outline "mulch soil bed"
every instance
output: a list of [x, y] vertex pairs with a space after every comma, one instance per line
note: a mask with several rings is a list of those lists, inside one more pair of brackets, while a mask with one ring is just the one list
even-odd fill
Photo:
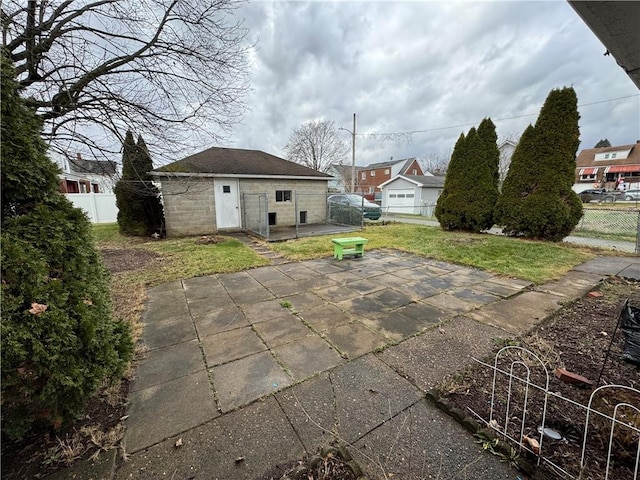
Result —
[[[619, 385], [640, 389], [640, 367], [623, 359], [624, 334], [616, 327], [625, 300], [629, 299], [630, 305], [640, 307], [640, 283], [618, 278], [610, 278], [603, 282], [595, 291], [562, 308], [533, 332], [514, 342], [504, 340], [496, 343], [495, 353], [505, 346], [522, 347], [534, 353], [545, 365], [549, 373], [549, 399], [544, 413], [544, 392], [535, 388], [525, 389], [525, 383], [516, 379], [511, 382], [511, 393], [509, 397], [509, 376], [500, 372], [496, 376], [495, 391], [493, 387], [494, 369], [479, 364], [462, 374], [454, 375], [436, 389], [436, 398], [442, 396], [449, 410], [480, 421], [477, 415], [488, 422], [494, 392], [493, 415], [494, 427], [509, 434], [513, 440], [502, 443], [499, 450], [496, 442], [478, 441], [485, 447], [511, 463], [519, 463], [524, 467], [537, 464], [536, 443], [541, 437], [539, 429], [545, 413], [545, 426], [560, 434], [561, 440], [542, 437], [541, 456], [556, 464], [564, 473], [545, 462], [528, 472], [535, 478], [577, 478], [579, 474], [587, 413], [584, 408], [561, 399], [557, 395], [586, 406], [595, 388], [606, 384]], [[586, 462], [581, 479], [605, 479], [611, 421], [593, 413], [588, 424]], [[632, 478], [640, 439], [637, 431], [620, 425], [614, 429], [609, 479], [627, 480]], [[613, 417], [615, 405], [623, 401], [636, 407], [618, 410], [618, 418], [640, 429], [640, 395], [627, 389], [608, 389], [594, 396], [592, 408]], [[545, 386], [546, 375], [537, 360], [517, 347], [502, 352], [496, 365], [505, 372], [510, 372], [513, 364], [513, 375], [525, 379], [529, 368], [530, 382]], [[567, 383], [556, 377], [555, 370], [559, 367], [590, 380], [594, 385]], [[529, 451], [517, 445], [522, 433], [534, 441], [523, 440]], [[526, 394], [527, 414], [523, 424], [522, 415]], [[485, 359], [487, 364], [494, 365], [494, 357]]]

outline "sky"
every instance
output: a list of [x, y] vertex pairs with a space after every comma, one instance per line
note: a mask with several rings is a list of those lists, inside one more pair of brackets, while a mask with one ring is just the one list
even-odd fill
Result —
[[[328, 120], [347, 130], [338, 133], [351, 147], [354, 112], [356, 116], [356, 165], [361, 165], [411, 157], [449, 158], [457, 137], [488, 116], [495, 122], [499, 139], [517, 139], [529, 123], [533, 123], [550, 90], [571, 85], [577, 93], [580, 116], [581, 148], [591, 148], [604, 137], [614, 145], [634, 144], [640, 137], [640, 92], [603, 45], [566, 1], [527, 2], [337, 1], [264, 1], [246, 3], [238, 12], [248, 28], [251, 91], [246, 100], [248, 109], [243, 120], [221, 146], [261, 150], [281, 157], [292, 131], [309, 120]], [[351, 164], [350, 150], [344, 163]]]

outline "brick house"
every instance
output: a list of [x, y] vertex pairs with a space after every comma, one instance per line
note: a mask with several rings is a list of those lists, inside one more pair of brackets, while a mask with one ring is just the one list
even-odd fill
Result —
[[627, 188], [640, 188], [640, 139], [635, 144], [588, 149], [581, 150], [576, 159], [575, 183], [577, 191], [589, 188], [605, 188], [613, 190], [622, 178]]
[[366, 194], [371, 194], [381, 191], [379, 185], [398, 175], [409, 175], [420, 176], [424, 175], [423, 171], [416, 158], [406, 158], [408, 159], [392, 160], [373, 164], [363, 167], [358, 167], [357, 172], [357, 182], [360, 191]]
[[268, 222], [269, 228], [288, 227], [303, 224], [325, 223], [327, 214], [326, 201], [328, 185], [331, 176], [261, 151], [214, 147], [156, 169], [149, 173], [160, 182], [165, 215], [166, 230], [169, 237], [218, 233], [220, 231], [238, 231], [242, 229], [253, 229], [254, 221], [260, 226]]

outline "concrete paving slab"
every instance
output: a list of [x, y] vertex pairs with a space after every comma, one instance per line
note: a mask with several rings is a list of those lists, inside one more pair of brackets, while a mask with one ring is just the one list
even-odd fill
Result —
[[278, 267], [283, 273], [291, 279], [295, 281], [306, 280], [312, 279], [317, 277], [317, 273], [315, 270], [308, 268], [305, 264], [299, 263], [289, 263], [291, 264], [282, 265]]
[[267, 286], [271, 284], [278, 283], [286, 282], [292, 279], [273, 266], [268, 266], [266, 267], [261, 267], [253, 269], [247, 271], [248, 274], [263, 285]]
[[368, 295], [368, 298], [372, 299], [381, 305], [384, 309], [395, 309], [409, 304], [414, 301], [411, 297], [396, 290], [384, 288], [384, 289]]
[[292, 383], [291, 379], [275, 360], [269, 351], [265, 351], [235, 361], [214, 367], [211, 370], [219, 407], [225, 413], [252, 402], [257, 399], [277, 391], [288, 386]]
[[353, 316], [366, 318], [376, 316], [380, 311], [381, 305], [376, 302], [372, 299], [368, 297], [356, 297], [354, 298], [336, 303], [336, 306], [342, 310], [349, 313]]
[[535, 287], [534, 290], [553, 294], [567, 300], [575, 299], [583, 295], [599, 283], [602, 277], [601, 275], [588, 272], [570, 271], [560, 279]]
[[303, 444], [306, 451], [315, 453], [319, 447], [329, 445], [337, 433], [337, 426], [335, 422], [335, 405], [333, 387], [327, 374], [322, 374], [277, 393], [275, 397]]
[[338, 425], [340, 437], [347, 442], [352, 443], [379, 425], [422, 398], [422, 393], [416, 388], [379, 360], [370, 354], [355, 360], [332, 371], [330, 376], [335, 394], [336, 417]]
[[503, 330], [476, 322], [466, 317], [458, 316], [443, 324], [438, 329], [430, 329], [418, 336], [409, 339], [399, 344], [387, 348], [376, 356], [382, 360], [425, 392], [432, 388], [447, 375], [465, 368], [473, 363], [472, 357], [482, 358], [491, 353], [496, 338], [510, 338], [509, 334]]
[[444, 310], [419, 302], [415, 302], [398, 309], [396, 312], [408, 318], [421, 322], [423, 326], [427, 326], [440, 323], [452, 317], [453, 315], [451, 311]]
[[455, 287], [453, 277], [437, 276], [438, 277], [429, 278], [424, 280], [425, 284], [437, 290], [441, 291], [445, 291]]
[[315, 335], [315, 333], [305, 325], [302, 322], [296, 315], [291, 315], [287, 317], [278, 319], [273, 319], [267, 322], [261, 322], [254, 325], [256, 331], [269, 348], [273, 348], [310, 335]]
[[256, 286], [248, 286], [242, 289], [230, 290], [228, 292], [230, 296], [236, 304], [241, 305], [266, 300], [272, 299], [276, 296], [266, 288], [256, 282]]
[[337, 303], [341, 301], [351, 299], [361, 295], [359, 293], [345, 285], [335, 285], [328, 287], [319, 289], [315, 291], [317, 295], [330, 302]]
[[262, 342], [251, 326], [247, 327], [226, 331], [202, 338], [202, 344], [207, 363], [209, 367], [229, 362], [263, 351], [267, 349], [266, 345]]
[[410, 281], [402, 285], [395, 288], [401, 288], [404, 293], [408, 295], [414, 300], [420, 300], [439, 293], [441, 291], [427, 284], [422, 281]]
[[221, 289], [218, 294], [207, 297], [209, 298], [199, 299], [188, 302], [188, 307], [192, 317], [196, 319], [206, 316], [211, 312], [231, 306], [235, 306], [233, 300], [224, 289]]
[[500, 297], [488, 293], [474, 287], [473, 288], [465, 287], [449, 290], [447, 293], [459, 299], [473, 304], [477, 306], [485, 305], [500, 300]]
[[243, 287], [243, 286], [247, 287], [258, 286], [255, 284], [259, 283], [246, 271], [239, 272], [219, 274], [218, 278], [221, 283], [226, 289], [235, 290]]
[[479, 322], [501, 328], [514, 335], [519, 335], [525, 333], [561, 307], [562, 303], [568, 301], [569, 297], [562, 297], [552, 294], [533, 291], [528, 291], [521, 294], [468, 313], [467, 316]]
[[424, 266], [417, 267], [408, 269], [402, 269], [394, 271], [393, 275], [404, 279], [408, 281], [420, 282], [428, 278], [433, 277], [433, 273], [429, 272]]
[[381, 312], [375, 315], [359, 318], [360, 321], [369, 328], [390, 339], [396, 342], [407, 338], [424, 330], [426, 326], [422, 319], [410, 318], [406, 317], [397, 311]]
[[636, 280], [640, 280], [640, 263], [636, 263], [638, 264], [633, 264], [626, 267], [617, 274], [622, 277]]
[[309, 292], [304, 292], [281, 298], [281, 302], [283, 300], [289, 302], [292, 306], [291, 308], [293, 312], [303, 312], [319, 306], [324, 304], [324, 300], [317, 295], [313, 293]]
[[355, 459], [370, 478], [430, 479], [470, 479], [513, 480], [519, 477], [519, 473], [497, 459], [488, 452], [483, 451], [474, 438], [453, 420], [425, 400], [421, 400], [357, 441], [350, 451]]
[[281, 363], [296, 381], [300, 381], [313, 375], [322, 372], [342, 363], [343, 361], [339, 353], [328, 343], [318, 336], [316, 335], [310, 337], [306, 337], [290, 343], [271, 349]]
[[351, 319], [348, 315], [337, 307], [329, 304], [325, 304], [318, 307], [301, 313], [300, 316], [305, 322], [309, 324], [318, 332], [322, 332], [349, 322]]
[[160, 297], [167, 293], [183, 291], [181, 279], [176, 281], [170, 282], [165, 283], [149, 289], [147, 293], [149, 300], [155, 300]]
[[180, 317], [175, 317], [170, 320], [149, 322], [145, 322], [145, 328], [142, 337], [143, 341], [151, 350], [177, 344], [197, 338], [196, 333], [191, 317], [187, 314], [184, 314]]
[[143, 320], [145, 324], [167, 321], [178, 317], [189, 316], [189, 310], [186, 304], [184, 292], [181, 290], [160, 294], [155, 294], [155, 298], [149, 300], [145, 306], [143, 314]]
[[224, 289], [216, 275], [209, 275], [207, 276], [196, 277], [182, 280], [183, 286], [187, 300], [192, 301], [200, 299], [207, 299], [213, 296], [214, 297], [220, 294]]
[[282, 283], [274, 284], [269, 286], [269, 290], [277, 297], [282, 297], [291, 295], [315, 289], [318, 285], [316, 279], [306, 279], [308, 280], [295, 281], [291, 280], [286, 283]]
[[242, 305], [241, 308], [244, 313], [246, 318], [249, 323], [253, 324], [275, 318], [282, 318], [292, 315], [291, 311], [287, 308], [282, 306], [282, 300], [278, 298], [279, 299], [274, 299], [265, 301], [261, 301]]
[[345, 284], [350, 282], [354, 282], [361, 281], [362, 277], [354, 273], [346, 271], [341, 271], [343, 272], [332, 273], [325, 275], [330, 279], [339, 284]]
[[[621, 274], [626, 270], [629, 272], [637, 272], [640, 267], [640, 257], [598, 257], [575, 267], [574, 270], [584, 272], [598, 274], [602, 276], [609, 275], [616, 275]], [[632, 278], [640, 279], [640, 275], [638, 276], [627, 277]]]
[[[304, 451], [301, 443], [276, 400], [272, 397], [216, 419], [206, 424], [173, 437], [149, 449], [130, 456], [117, 473], [115, 480], [129, 480], [134, 479], [147, 480], [168, 479], [245, 480], [252, 480], [264, 474], [272, 466], [302, 457]], [[184, 446], [175, 448], [176, 441], [181, 438]]]
[[326, 331], [325, 336], [338, 351], [342, 354], [344, 358], [353, 359], [377, 349], [387, 344], [388, 340], [383, 336], [373, 332], [358, 321], [332, 328]]
[[201, 339], [214, 334], [249, 326], [250, 325], [241, 309], [233, 304], [231, 304], [223, 308], [212, 310], [205, 314], [201, 314], [195, 318], [196, 329]]
[[207, 372], [203, 370], [173, 380], [131, 393], [127, 410], [126, 430], [124, 438], [125, 452], [132, 453], [147, 448], [169, 437], [197, 426], [219, 416], [215, 403]]
[[347, 282], [348, 287], [362, 295], [366, 295], [386, 288], [386, 286], [380, 283], [363, 279]]
[[497, 282], [493, 279], [474, 285], [474, 289], [486, 292], [492, 295], [497, 296], [501, 298], [507, 298], [521, 292], [523, 288], [522, 286], [509, 285], [505, 285]]
[[185, 342], [167, 347], [152, 350], [146, 353], [143, 361], [141, 361], [136, 371], [136, 375], [135, 379], [130, 386], [130, 392], [134, 392], [140, 390], [205, 369], [204, 358], [197, 339]]
[[328, 259], [318, 259], [316, 260], [312, 260], [305, 262], [306, 266], [311, 269], [318, 273], [325, 274], [341, 272], [344, 270], [340, 266], [334, 265], [329, 262]]
[[448, 293], [440, 293], [440, 294], [425, 298], [421, 301], [442, 310], [447, 310], [456, 313], [465, 313], [475, 308], [479, 305], [465, 300], [460, 299]]

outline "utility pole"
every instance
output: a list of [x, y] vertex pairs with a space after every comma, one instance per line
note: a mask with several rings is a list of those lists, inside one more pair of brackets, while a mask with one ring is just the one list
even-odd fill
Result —
[[355, 170], [355, 150], [356, 128], [356, 112], [353, 115], [353, 130], [350, 130], [340, 127], [339, 130], [344, 130], [351, 134], [352, 138], [352, 157], [351, 178], [351, 188], [350, 192], [355, 194], [355, 179], [356, 175]]

